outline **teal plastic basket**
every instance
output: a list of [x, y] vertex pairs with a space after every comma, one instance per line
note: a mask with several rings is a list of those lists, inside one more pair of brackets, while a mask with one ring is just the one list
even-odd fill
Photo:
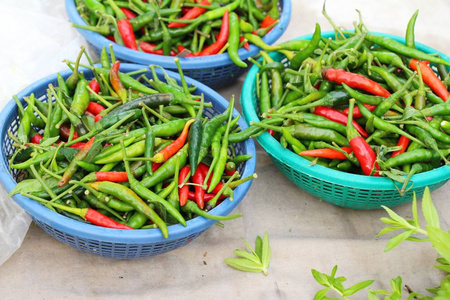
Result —
[[[289, 179], [302, 189], [320, 199], [341, 207], [357, 209], [378, 209], [383, 205], [389, 207], [397, 206], [412, 201], [414, 192], [420, 198], [427, 186], [433, 191], [445, 184], [450, 177], [450, 166], [443, 166], [430, 171], [414, 175], [411, 179], [409, 191], [402, 195], [397, 191], [400, 187], [395, 185], [390, 179], [383, 177], [371, 177], [347, 173], [316, 165], [310, 166], [311, 162], [291, 151], [282, 147], [280, 143], [266, 131], [256, 139], [269, 155], [280, 171]], [[243, 86], [240, 98], [243, 115], [247, 123], [260, 121], [258, 116], [259, 108], [257, 104], [256, 83], [256, 75], [259, 70], [257, 66], [253, 66], [248, 73]], [[427, 53], [438, 53], [443, 59], [450, 61], [449, 57], [434, 49], [419, 43], [415, 43], [418, 49]], [[271, 57], [276, 61], [282, 62], [287, 66], [289, 62], [281, 53], [270, 53]], [[396, 40], [405, 44], [404, 38], [382, 33], [376, 33]], [[334, 31], [321, 33], [323, 37], [334, 37]], [[312, 34], [297, 37], [297, 39], [311, 39]]]

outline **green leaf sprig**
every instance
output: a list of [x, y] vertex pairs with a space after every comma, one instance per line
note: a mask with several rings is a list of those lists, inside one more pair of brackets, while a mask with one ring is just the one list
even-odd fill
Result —
[[[435, 267], [447, 273], [450, 273], [450, 232], [441, 229], [439, 217], [437, 210], [432, 201], [430, 191], [427, 186], [424, 191], [421, 208], [423, 216], [426, 222], [425, 226], [420, 224], [416, 197], [414, 193], [412, 204], [412, 219], [405, 219], [387, 207], [383, 207], [391, 218], [384, 217], [379, 220], [388, 225], [377, 234], [379, 236], [399, 230], [402, 232], [390, 238], [385, 248], [385, 252], [394, 248], [405, 240], [419, 242], [429, 241], [441, 257], [436, 260], [438, 264]], [[330, 276], [312, 269], [314, 279], [326, 288], [317, 292], [314, 299], [348, 299], [347, 296], [361, 290], [374, 282], [370, 280], [359, 283], [345, 290], [342, 284], [346, 279], [345, 277], [335, 277], [337, 266], [335, 266]], [[440, 286], [425, 289], [434, 296], [428, 296], [418, 292], [411, 292], [408, 287], [409, 294], [407, 299], [434, 300], [445, 300], [450, 299], [450, 274], [448, 274], [441, 282]], [[369, 300], [397, 300], [404, 299], [402, 296], [402, 278], [398, 277], [390, 281], [392, 291], [382, 290], [371, 290], [370, 288], [367, 296]], [[341, 298], [330, 298], [326, 296], [329, 290], [333, 290], [341, 296]]]
[[260, 273], [258, 272], [263, 272], [264, 275], [268, 275], [268, 269], [271, 257], [271, 249], [270, 247], [268, 233], [265, 231], [263, 240], [260, 236], [257, 236], [255, 244], [255, 249], [253, 249], [249, 243], [244, 239], [243, 240], [249, 250], [244, 250], [238, 249], [234, 250], [234, 254], [239, 257], [227, 258], [224, 261], [225, 263], [234, 268], [242, 271]]
[[[312, 268], [312, 274], [316, 281], [320, 284], [326, 288], [318, 291], [315, 295], [314, 300], [327, 299], [351, 299], [346, 296], [352, 295], [361, 290], [371, 285], [374, 281], [372, 280], [368, 280], [360, 282], [348, 288], [344, 288], [343, 283], [347, 280], [344, 276], [336, 277], [337, 267], [338, 265], [334, 266], [330, 275], [325, 274], [318, 271]], [[333, 298], [327, 297], [327, 293], [331, 290], [335, 292], [341, 297], [339, 298]]]

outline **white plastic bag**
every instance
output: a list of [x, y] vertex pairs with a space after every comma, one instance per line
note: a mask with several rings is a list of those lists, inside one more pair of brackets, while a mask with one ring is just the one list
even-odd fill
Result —
[[20, 246], [30, 225], [31, 219], [26, 212], [21, 209], [7, 194], [2, 185], [0, 188], [0, 264], [1, 266]]
[[[85, 39], [71, 26], [65, 11], [64, 1], [58, 0], [1, 0], [0, 5], [1, 16], [0, 21], [0, 35], [2, 39], [2, 44], [0, 48], [0, 81], [4, 83], [0, 87], [0, 109], [4, 107], [14, 94], [39, 79], [66, 68], [63, 59], [72, 59], [77, 56], [81, 45], [86, 45]], [[0, 186], [0, 266], [4, 263], [21, 245], [30, 224], [30, 217], [8, 196], [4, 188]]]

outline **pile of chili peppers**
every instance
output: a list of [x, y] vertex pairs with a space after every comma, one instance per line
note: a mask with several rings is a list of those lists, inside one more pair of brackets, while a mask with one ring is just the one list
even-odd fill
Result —
[[[125, 73], [120, 71], [120, 60], [110, 59], [103, 48], [100, 65], [83, 65], [78, 62], [84, 53], [91, 62], [83, 47], [75, 62], [67, 61], [73, 72], [66, 80], [58, 74], [58, 86], [48, 85], [47, 96], [48, 102], [41, 101], [32, 94], [24, 98], [27, 104], [25, 108], [16, 96], [20, 121], [16, 135], [9, 133], [16, 151], [10, 158], [10, 166], [17, 174], [18, 184], [11, 194], [19, 193], [73, 219], [105, 227], [121, 229], [158, 228], [164, 237], [168, 236], [168, 225], [181, 223], [186, 226], [186, 220], [199, 216], [216, 220], [229, 220], [241, 215], [221, 216], [207, 213], [226, 198], [233, 199], [233, 189], [242, 183], [256, 178], [256, 174], [241, 179], [239, 172], [250, 155], [236, 155], [233, 144], [243, 142], [253, 133], [249, 130], [241, 131], [237, 126], [238, 118], [232, 118], [234, 99], [225, 111], [208, 119], [203, 113], [205, 108], [212, 107], [211, 103], [205, 103], [203, 97], [192, 93], [196, 86], [188, 86], [180, 68], [181, 86], [164, 72], [165, 80], [159, 79], [154, 66], [150, 66], [152, 79], [145, 77], [146, 69]], [[94, 77], [89, 79], [77, 70], [79, 65], [92, 70]]]
[[248, 66], [238, 55], [238, 49], [242, 47], [249, 49], [249, 42], [258, 46], [264, 43], [261, 38], [271, 30], [278, 22], [280, 15], [278, 4], [278, 0], [265, 0], [261, 1], [249, 0], [171, 0], [153, 1], [133, 0], [127, 1], [101, 0], [76, 0], [77, 10], [89, 26], [72, 24], [76, 27], [93, 31], [103, 35], [114, 42], [134, 50], [152, 54], [186, 57], [214, 55], [227, 51], [231, 60], [240, 67]]
[[[400, 184], [399, 192], [403, 194], [414, 184], [409, 181], [413, 175], [447, 164], [450, 151], [450, 131], [448, 126], [450, 119], [450, 107], [448, 87], [450, 83], [448, 71], [449, 62], [442, 59], [437, 55], [427, 54], [415, 48], [414, 27], [417, 11], [409, 22], [404, 44], [385, 36], [371, 33], [361, 21], [355, 24], [354, 31], [348, 31], [335, 27], [335, 39], [321, 37], [321, 25], [317, 24], [311, 40], [293, 40], [277, 45], [278, 51], [286, 56], [289, 62], [287, 67], [263, 51], [259, 62], [253, 61], [259, 68], [256, 83], [261, 122], [254, 125], [270, 132], [285, 147], [316, 164], [341, 171], [370, 176], [386, 176]], [[324, 10], [325, 16], [333, 23]]]

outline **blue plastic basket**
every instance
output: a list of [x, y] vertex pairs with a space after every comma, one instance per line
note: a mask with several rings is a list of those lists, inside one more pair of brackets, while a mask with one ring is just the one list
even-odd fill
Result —
[[[443, 166], [430, 171], [415, 175], [411, 178], [412, 188], [402, 196], [395, 185], [390, 179], [383, 177], [371, 177], [341, 172], [318, 165], [310, 166], [311, 162], [289, 150], [282, 147], [280, 143], [266, 132], [256, 139], [270, 156], [282, 173], [299, 187], [309, 193], [323, 200], [338, 206], [357, 209], [379, 209], [381, 205], [392, 207], [412, 201], [413, 193], [421, 197], [426, 186], [434, 190], [445, 184], [450, 177], [450, 166]], [[241, 96], [241, 105], [244, 117], [247, 122], [259, 122], [256, 88], [256, 75], [259, 69], [254, 65], [250, 70], [245, 80]], [[443, 59], [450, 61], [449, 57], [423, 44], [416, 43], [417, 49], [429, 53], [439, 53]], [[289, 62], [284, 56], [278, 53], [269, 53], [274, 60], [282, 62], [287, 66]], [[392, 38], [404, 44], [404, 38], [382, 33], [375, 33]], [[334, 32], [323, 32], [322, 37], [334, 37]], [[297, 39], [311, 39], [312, 34], [297, 37]]]
[[[132, 259], [150, 256], [164, 253], [185, 245], [191, 242], [216, 222], [202, 217], [197, 217], [187, 222], [187, 228], [180, 224], [169, 226], [169, 237], [165, 240], [159, 229], [121, 230], [104, 228], [76, 221], [54, 212], [34, 201], [20, 195], [14, 195], [13, 199], [24, 209], [41, 228], [56, 239], [81, 251], [101, 256], [122, 259]], [[7, 136], [8, 129], [14, 134], [18, 127], [18, 116], [16, 103], [12, 99], [0, 113], [0, 147], [1, 151], [0, 160], [1, 175], [0, 181], [8, 193], [16, 186], [15, 176], [17, 172], [10, 173], [7, 157], [14, 151], [11, 139]], [[199, 94], [203, 93], [205, 97], [205, 102], [211, 102], [213, 107], [204, 110], [207, 117], [223, 112], [227, 108], [228, 102], [220, 95], [206, 86], [189, 78], [185, 78], [188, 84], [193, 84], [198, 87], [195, 93]], [[250, 160], [243, 164], [238, 170], [243, 177], [249, 176], [254, 173], [256, 162], [256, 153], [253, 139], [238, 144], [234, 144], [234, 148], [237, 154], [249, 154], [253, 156]], [[251, 181], [238, 186], [234, 191], [234, 200], [230, 202], [228, 198], [209, 213], [217, 215], [227, 215], [241, 202], [251, 185]], [[46, 99], [46, 90], [49, 84], [57, 85], [57, 75], [53, 74], [34, 83], [21, 91], [17, 96], [25, 104], [23, 98], [33, 93], [40, 99]], [[122, 72], [136, 71], [145, 67], [140, 65], [122, 64], [120, 68]], [[180, 84], [180, 78], [178, 74], [168, 71], [169, 76], [176, 79]], [[86, 78], [92, 78], [92, 71], [84, 69], [83, 71]], [[245, 121], [241, 118], [238, 123], [241, 129], [247, 128]], [[71, 75], [71, 71], [65, 71], [60, 74], [65, 78]], [[157, 73], [161, 80], [164, 80], [162, 71], [158, 69]], [[233, 116], [238, 116], [238, 112], [234, 109]], [[152, 78], [151, 72], [147, 72], [147, 77]]]
[[[237, 66], [232, 62], [227, 53], [203, 57], [190, 57], [180, 58], [180, 63], [186, 76], [193, 78], [211, 87], [218, 87], [225, 86], [229, 84], [245, 72], [246, 68], [241, 68]], [[177, 69], [172, 57], [150, 54], [132, 50], [120, 45], [113, 43], [113, 50], [116, 57], [123, 61], [145, 65], [156, 64], [161, 66], [168, 70], [176, 71]], [[280, 0], [279, 4], [281, 11], [280, 22], [262, 39], [268, 44], [273, 44], [278, 40], [287, 28], [290, 19], [291, 11], [291, 0]], [[109, 46], [112, 42], [100, 34], [87, 30], [76, 28], [94, 49], [99, 53], [104, 46], [109, 54]], [[74, 0], [66, 0], [66, 11], [71, 22], [80, 25], [86, 25], [86, 23], [81, 17], [76, 9]], [[250, 45], [250, 51], [242, 48], [238, 52], [240, 57], [245, 61], [249, 58], [259, 53], [260, 49], [254, 45]]]

